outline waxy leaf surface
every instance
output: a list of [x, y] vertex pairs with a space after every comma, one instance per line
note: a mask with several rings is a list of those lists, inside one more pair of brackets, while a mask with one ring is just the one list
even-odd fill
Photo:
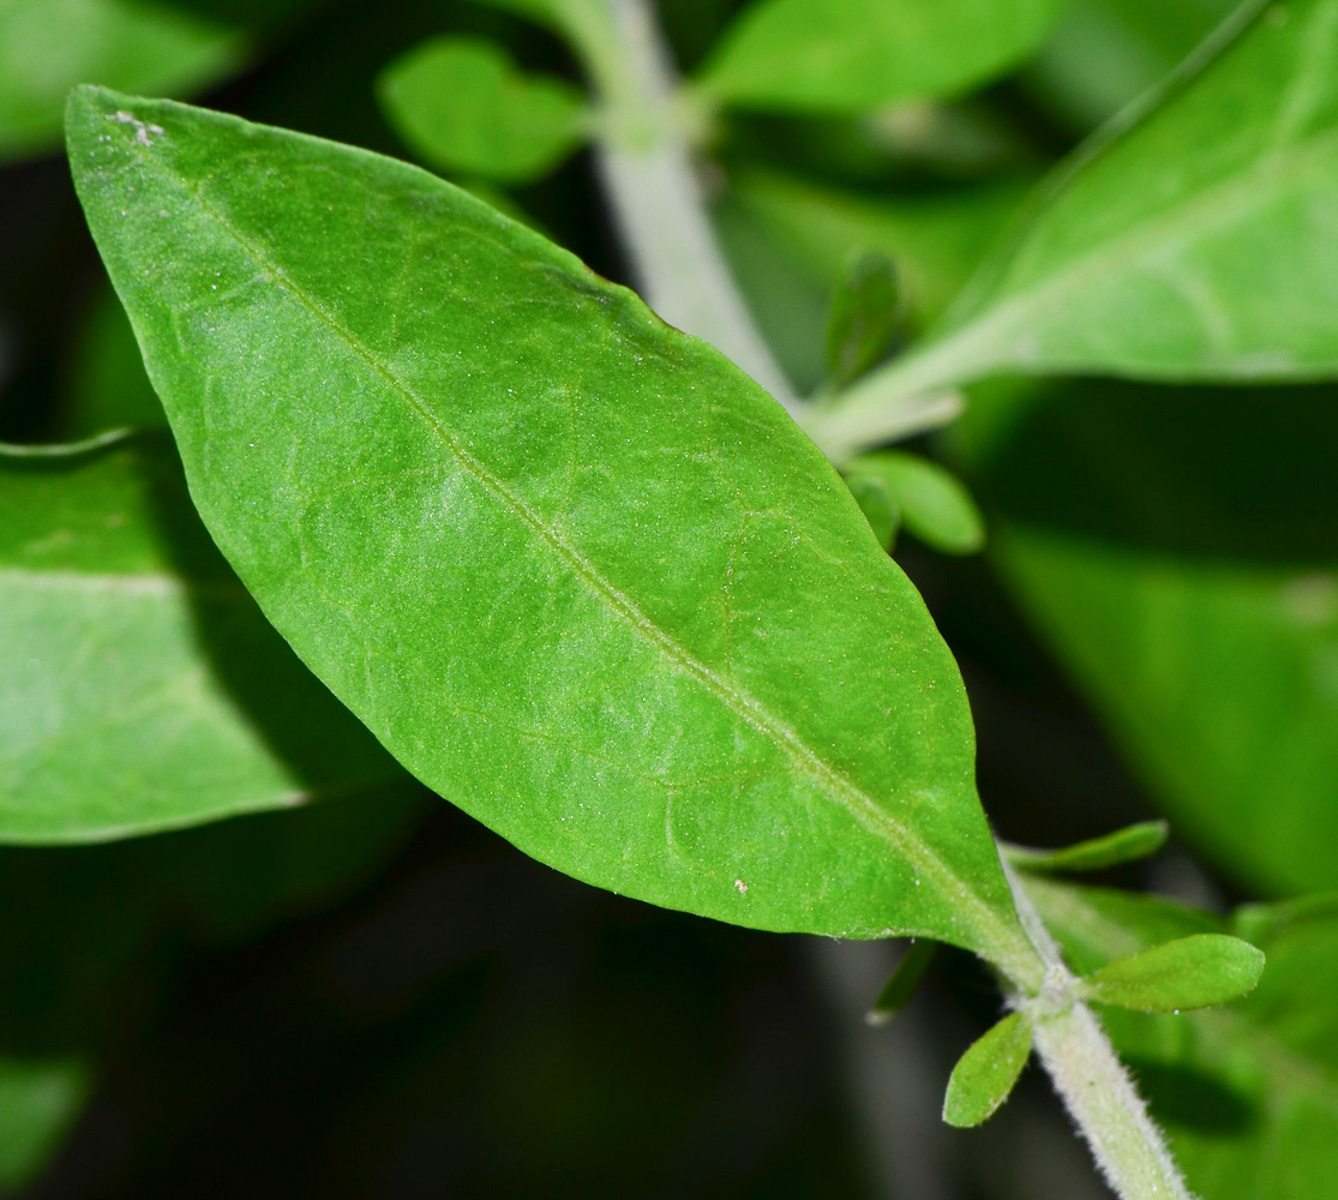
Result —
[[170, 446], [123, 443], [103, 451], [63, 458], [0, 458], [0, 841], [35, 843], [99, 840], [181, 826], [253, 810], [292, 806], [332, 790], [404, 779], [396, 765], [297, 661], [213, 548], [190, 507]]
[[1019, 62], [1038, 46], [1063, 6], [1063, 0], [757, 0], [727, 33], [699, 79], [702, 89], [720, 101], [752, 107], [827, 112], [858, 112], [903, 101], [956, 95], [980, 84]]
[[[1338, 1010], [1332, 1001], [1338, 984], [1338, 909], [1330, 902], [1277, 906], [1274, 921], [1259, 909], [1246, 910], [1249, 921], [1236, 920], [1234, 931], [1246, 936], [1267, 955], [1267, 966], [1255, 992], [1229, 1007], [1175, 1015], [1102, 1009], [1102, 1022], [1134, 1073], [1195, 1194], [1208, 1200], [1309, 1200], [1338, 1193]], [[1150, 897], [1062, 884], [1031, 876], [1024, 885], [1077, 971], [1089, 972], [1170, 938], [1209, 932], [1232, 932], [1232, 924], [1213, 914]]]
[[75, 95], [69, 125], [76, 185], [170, 417], [204, 521], [273, 622], [318, 673], [413, 773], [536, 857], [582, 879], [655, 902], [761, 927], [868, 936], [899, 929], [1030, 962], [974, 791], [972, 726], [958, 672], [917, 594], [881, 550], [839, 478], [772, 399], [714, 350], [661, 324], [633, 294], [600, 281], [566, 253], [428, 173], [380, 156], [174, 104], [132, 100], [89, 88]]

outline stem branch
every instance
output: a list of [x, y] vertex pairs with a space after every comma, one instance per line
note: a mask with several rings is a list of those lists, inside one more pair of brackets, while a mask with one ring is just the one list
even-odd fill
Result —
[[974, 329], [967, 329], [960, 335], [915, 350], [868, 375], [845, 391], [805, 411], [800, 423], [838, 467], [863, 450], [952, 422], [961, 411], [962, 403], [957, 387], [985, 373], [975, 365]]
[[1125, 1200], [1193, 1200], [1160, 1132], [1091, 1009], [1071, 996], [1075, 980], [1015, 872], [1003, 863], [1022, 925], [1046, 966], [1046, 982], [1039, 997], [1029, 1001], [1036, 1013], [1034, 1046], [1055, 1087], [1111, 1188]]

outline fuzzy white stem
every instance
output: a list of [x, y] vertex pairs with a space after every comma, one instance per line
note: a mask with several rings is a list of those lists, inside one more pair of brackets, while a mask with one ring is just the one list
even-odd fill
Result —
[[1023, 926], [1046, 967], [1046, 982], [1039, 997], [1029, 1002], [1036, 1014], [1034, 1048], [1106, 1180], [1121, 1200], [1194, 1200], [1160, 1133], [1093, 1012], [1071, 995], [1074, 980], [1053, 940], [1014, 871], [1003, 863]]
[[694, 169], [682, 114], [675, 104], [674, 75], [648, 0], [608, 0], [620, 61], [616, 78], [597, 79], [605, 109], [598, 133], [597, 160], [619, 233], [629, 254], [641, 294], [662, 319], [715, 345], [794, 414], [799, 403], [751, 318], [720, 251]]

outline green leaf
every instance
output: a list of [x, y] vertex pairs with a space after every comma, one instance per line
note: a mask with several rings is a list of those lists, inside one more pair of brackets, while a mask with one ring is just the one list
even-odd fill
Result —
[[141, 442], [123, 442], [96, 453], [55, 456], [0, 457], [0, 841], [30, 843], [99, 840], [190, 824], [242, 812], [301, 803], [329, 790], [401, 779], [397, 767], [292, 656], [214, 550], [194, 516], [170, 450]]
[[1153, 820], [1132, 825], [1099, 838], [1089, 840], [1058, 850], [1042, 850], [1013, 846], [1004, 847], [1004, 852], [1011, 865], [1031, 872], [1080, 872], [1101, 870], [1154, 855], [1166, 843], [1169, 827], [1165, 821]]
[[92, 1086], [88, 1064], [79, 1058], [64, 1057], [20, 1058], [5, 1056], [0, 1057], [0, 1195], [16, 1192], [32, 1181], [53, 1155], [86, 1102]]
[[864, 111], [898, 102], [961, 94], [1005, 72], [1030, 54], [1040, 43], [1062, 7], [1062, 0], [756, 0], [727, 32], [698, 79], [698, 87], [716, 102], [760, 108], [836, 113]]
[[1264, 970], [1264, 954], [1246, 942], [1224, 934], [1202, 933], [1171, 941], [1114, 962], [1081, 980], [1080, 995], [1096, 1002], [1148, 1012], [1168, 1012], [1208, 1007], [1228, 1003], [1252, 991]]
[[851, 481], [877, 480], [886, 491], [907, 529], [927, 544], [947, 554], [970, 554], [981, 550], [985, 540], [984, 523], [969, 493], [959, 480], [941, 466], [915, 455], [899, 451], [879, 451], [856, 458], [845, 468]]
[[529, 853], [579, 878], [664, 905], [754, 926], [860, 936], [898, 931], [936, 937], [1033, 970], [974, 790], [972, 722], [955, 664], [910, 584], [881, 551], [837, 475], [770, 397], [714, 350], [663, 325], [630, 293], [600, 281], [571, 256], [439, 179], [399, 161], [195, 109], [80, 89], [68, 118], [73, 170], [93, 232], [142, 343], [205, 522], [270, 618], [311, 666], [413, 773]]
[[885, 256], [866, 252], [856, 259], [835, 294], [829, 316], [827, 332], [827, 370], [830, 386], [841, 389], [874, 367], [887, 354], [902, 323], [901, 293], [895, 264]]
[[585, 103], [579, 90], [562, 79], [520, 73], [504, 49], [482, 38], [441, 37], [423, 43], [392, 63], [378, 80], [378, 92], [385, 114], [407, 145], [426, 162], [439, 169], [475, 174], [508, 182], [522, 182], [546, 175], [576, 148], [583, 138], [587, 119]]
[[1338, 474], [1331, 468], [1338, 429], [1338, 392], [1334, 388], [1176, 389], [1091, 381], [1006, 394], [978, 389], [960, 427], [969, 481], [992, 513], [991, 557], [1016, 601], [1048, 642], [1182, 838], [1251, 888], [1276, 894], [1338, 888], [1332, 781], [1338, 777], [1338, 586]]
[[983, 1123], [1002, 1105], [1012, 1091], [1030, 1055], [1034, 1028], [1029, 1013], [1017, 1012], [1002, 1019], [972, 1045], [957, 1063], [950, 1078], [944, 1103], [943, 1120], [957, 1128], [970, 1128]]
[[[901, 367], [900, 388], [930, 389], [1006, 370], [1035, 374], [1099, 372], [1164, 380], [1306, 380], [1338, 375], [1338, 341], [1330, 315], [1338, 305], [1338, 245], [1332, 197], [1338, 187], [1338, 0], [1297, 0], [1263, 7], [1262, 12], [1191, 81], [1176, 87], [1142, 120], [1062, 169], [1015, 238], [983, 269], [939, 336]], [[876, 409], [892, 383], [891, 366], [868, 376], [844, 402], [860, 412]]]
[[874, 1026], [886, 1024], [903, 1009], [917, 991], [937, 952], [937, 943], [927, 939], [921, 939], [912, 943], [906, 950], [866, 1016], [867, 1023]]
[[1248, 904], [1240, 907], [1232, 914], [1231, 933], [1254, 944], [1279, 939], [1300, 923], [1320, 919], [1328, 920], [1338, 916], [1338, 893], [1331, 892], [1301, 897], [1293, 900], [1270, 904]]
[[54, 151], [58, 145], [66, 96], [73, 85], [88, 82], [154, 93], [190, 93], [225, 77], [240, 66], [245, 45], [237, 34], [178, 9], [132, 0], [3, 0], [0, 4], [0, 160]]
[[[1235, 1005], [1174, 1016], [1106, 1009], [1101, 1018], [1124, 1058], [1131, 1064], [1158, 1124], [1170, 1134], [1174, 1156], [1186, 1172], [1193, 1194], [1218, 1200], [1309, 1200], [1338, 1193], [1338, 1160], [1332, 1150], [1338, 1135], [1338, 1011], [1332, 1000], [1338, 989], [1338, 924], [1331, 899], [1315, 901], [1307, 918], [1279, 920], [1258, 942], [1269, 963], [1256, 991]], [[1151, 898], [1063, 884], [1028, 876], [1024, 886], [1077, 969], [1090, 970], [1171, 937], [1221, 927], [1220, 917]]]

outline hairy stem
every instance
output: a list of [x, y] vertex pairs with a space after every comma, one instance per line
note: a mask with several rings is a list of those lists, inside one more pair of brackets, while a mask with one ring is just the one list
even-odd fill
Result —
[[1046, 966], [1046, 982], [1039, 997], [1026, 1001], [1036, 1014], [1034, 1048], [1111, 1188], [1125, 1200], [1193, 1200], [1163, 1138], [1093, 1012], [1071, 994], [1075, 981], [1015, 872], [1004, 864], [1022, 925]]
[[589, 65], [604, 108], [598, 131], [597, 155], [601, 177], [642, 295], [664, 320], [715, 345], [794, 414], [801, 406], [754, 324], [720, 251], [693, 166], [682, 108], [676, 103], [673, 72], [649, 0], [608, 0], [612, 34], [619, 52]]

